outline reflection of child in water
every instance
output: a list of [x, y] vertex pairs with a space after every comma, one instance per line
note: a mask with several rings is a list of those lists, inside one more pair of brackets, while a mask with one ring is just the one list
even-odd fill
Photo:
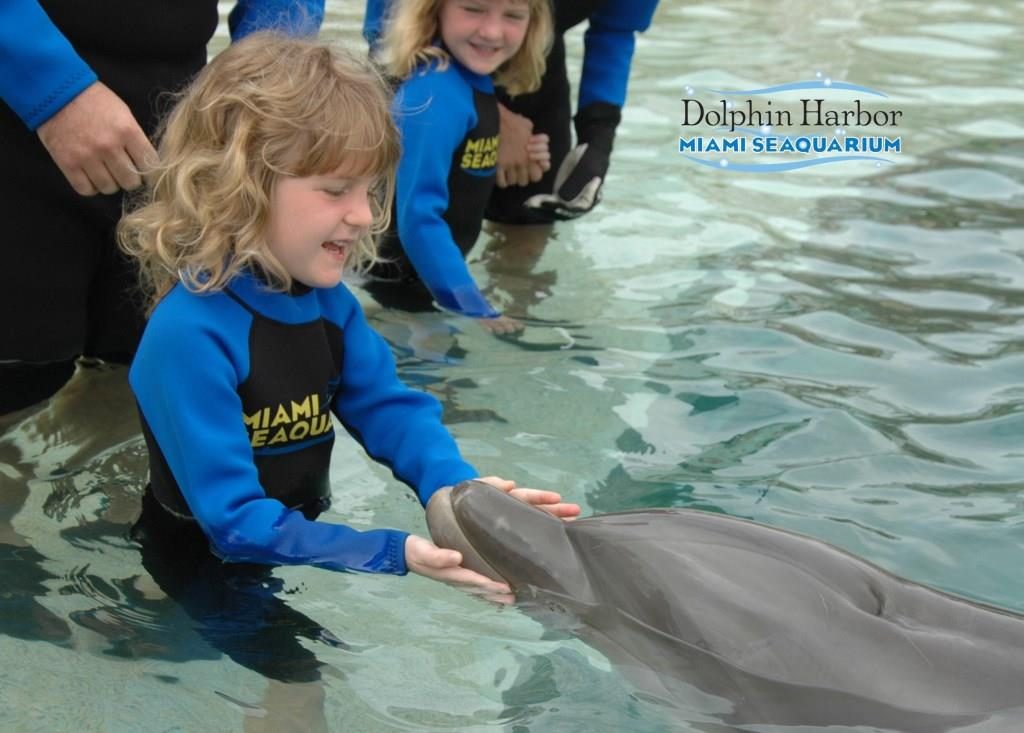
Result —
[[[245, 40], [218, 55], [188, 89], [165, 123], [158, 167], [148, 175], [147, 201], [120, 223], [122, 246], [136, 257], [153, 299], [151, 316], [130, 373], [150, 454], [150, 482], [133, 535], [143, 546], [144, 562], [167, 593], [204, 619], [213, 644], [272, 677], [263, 654], [245, 639], [275, 626], [284, 604], [268, 595], [263, 565], [308, 564], [330, 569], [399, 574], [411, 571], [436, 579], [500, 589], [495, 583], [460, 566], [461, 556], [414, 535], [389, 528], [362, 532], [316, 519], [330, 503], [329, 463], [334, 437], [332, 414], [374, 459], [385, 464], [426, 503], [440, 487], [477, 476], [441, 423], [437, 401], [400, 383], [387, 345], [369, 328], [355, 298], [341, 282], [344, 273], [373, 261], [375, 253], [368, 233], [386, 219], [398, 142], [382, 81], [361, 62], [316, 43], [262, 35]], [[579, 513], [554, 493], [516, 488], [514, 482], [492, 477], [484, 480], [560, 517]], [[290, 679], [306, 673], [282, 672]]]
[[[489, 332], [506, 333], [522, 329], [520, 323], [499, 314], [481, 293], [463, 260], [476, 241], [495, 180], [499, 126], [498, 111], [491, 75], [514, 95], [538, 88], [551, 35], [551, 20], [547, 0], [413, 0], [395, 4], [384, 37], [380, 55], [390, 73], [403, 81], [396, 97], [396, 115], [402, 136], [403, 153], [398, 167], [395, 218], [383, 244], [383, 254], [392, 262], [373, 269], [378, 278], [405, 281], [393, 288], [372, 284], [368, 288], [386, 304], [397, 301], [388, 291], [407, 290], [418, 278], [438, 306], [478, 319]], [[537, 135], [527, 143], [531, 157], [546, 168], [549, 163], [546, 136]]]

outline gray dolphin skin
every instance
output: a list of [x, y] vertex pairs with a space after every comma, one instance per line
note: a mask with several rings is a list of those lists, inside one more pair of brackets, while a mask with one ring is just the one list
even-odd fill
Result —
[[673, 709], [710, 713], [718, 725], [868, 726], [874, 729], [928, 733], [958, 730], [992, 730], [986, 720], [1010, 721], [1005, 730], [1024, 730], [1024, 617], [912, 583], [820, 540], [741, 519], [688, 509], [621, 512], [564, 523], [481, 482], [467, 482], [435, 494], [427, 509], [427, 523], [436, 544], [463, 552], [465, 566], [509, 583], [523, 606], [563, 612], [572, 618], [574, 633], [609, 657], [643, 696]]

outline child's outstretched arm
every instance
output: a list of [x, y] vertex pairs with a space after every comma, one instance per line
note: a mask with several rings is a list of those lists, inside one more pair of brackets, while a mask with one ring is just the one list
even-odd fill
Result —
[[396, 221], [399, 238], [405, 252], [421, 280], [442, 308], [476, 318], [497, 318], [500, 314], [486, 299], [472, 277], [463, 256], [444, 217], [451, 203], [448, 182], [454, 154], [465, 136], [476, 124], [475, 114], [458, 71], [450, 67], [446, 72], [416, 73], [403, 84], [396, 98], [396, 121], [401, 131], [403, 151], [396, 175]]
[[[442, 423], [440, 404], [428, 394], [408, 388], [398, 378], [391, 353], [385, 341], [369, 327], [361, 310], [350, 293], [339, 290], [338, 295], [352, 301], [350, 316], [343, 326], [346, 356], [342, 382], [333, 405], [336, 413], [348, 431], [359, 440], [371, 457], [389, 467], [397, 478], [413, 488], [424, 507], [438, 489], [479, 476], [475, 468], [463, 460], [454, 439]], [[555, 492], [517, 487], [514, 481], [489, 476], [481, 479], [523, 501], [563, 518], [575, 517], [580, 511], [579, 505], [562, 503], [560, 495]]]
[[223, 294], [194, 298], [180, 289], [171, 292], [150, 321], [129, 376], [139, 406], [150, 450], [158, 452], [157, 464], [164, 464], [190, 511], [210, 541], [212, 550], [227, 561], [273, 564], [307, 564], [338, 570], [401, 574], [407, 572], [404, 549], [407, 533], [387, 528], [362, 532], [346, 526], [311, 520], [268, 495], [261, 484], [245, 424], [243, 406], [238, 391], [249, 375], [248, 334], [252, 316]]
[[391, 469], [395, 477], [412, 488], [424, 506], [439, 488], [479, 476], [477, 470], [463, 459], [453, 438], [441, 421], [441, 406], [437, 400], [425, 392], [409, 388], [399, 380], [393, 357], [387, 344], [369, 325], [354, 296], [342, 287], [331, 292], [339, 301], [337, 309], [346, 316], [341, 324], [345, 355], [340, 383], [331, 406], [344, 427], [362, 446], [370, 457]]

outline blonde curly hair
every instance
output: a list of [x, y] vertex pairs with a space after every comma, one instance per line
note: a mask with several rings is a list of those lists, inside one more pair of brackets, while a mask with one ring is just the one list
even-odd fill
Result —
[[[390, 13], [385, 20], [383, 37], [377, 56], [378, 60], [392, 76], [402, 79], [409, 77], [417, 67], [435, 60], [443, 71], [450, 61], [450, 53], [434, 42], [440, 37], [439, 16], [444, 0], [393, 0]], [[553, 41], [553, 22], [549, 0], [518, 0], [529, 9], [529, 22], [523, 43], [515, 55], [501, 66], [494, 74], [494, 82], [513, 96], [538, 90], [545, 70], [546, 58]]]
[[348, 266], [363, 270], [377, 260], [374, 235], [387, 229], [394, 190], [394, 173], [400, 153], [399, 135], [390, 114], [391, 95], [381, 75], [367, 61], [317, 41], [258, 32], [229, 47], [212, 60], [181, 95], [160, 128], [159, 161], [145, 174], [146, 187], [117, 226], [121, 249], [138, 260], [142, 287], [148, 298], [148, 311], [179, 281], [195, 292], [217, 292], [243, 268], [260, 269], [274, 289], [288, 290], [293, 280], [267, 247], [265, 237], [273, 188], [281, 177], [323, 175], [345, 166], [352, 177], [370, 176], [378, 180], [371, 202], [375, 224], [354, 249]]

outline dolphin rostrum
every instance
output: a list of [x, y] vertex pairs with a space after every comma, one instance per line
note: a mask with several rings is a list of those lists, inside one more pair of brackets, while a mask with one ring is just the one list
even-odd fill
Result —
[[870, 726], [897, 731], [941, 733], [1009, 715], [1015, 730], [1024, 730], [1024, 617], [912, 583], [820, 540], [754, 522], [701, 511], [673, 509], [622, 512], [563, 522], [478, 481], [439, 491], [428, 504], [427, 523], [436, 544], [463, 552], [465, 566], [509, 583], [526, 607], [554, 610], [572, 616], [577, 635], [607, 655], [644, 695], [672, 708], [712, 712], [718, 721], [734, 725]]

